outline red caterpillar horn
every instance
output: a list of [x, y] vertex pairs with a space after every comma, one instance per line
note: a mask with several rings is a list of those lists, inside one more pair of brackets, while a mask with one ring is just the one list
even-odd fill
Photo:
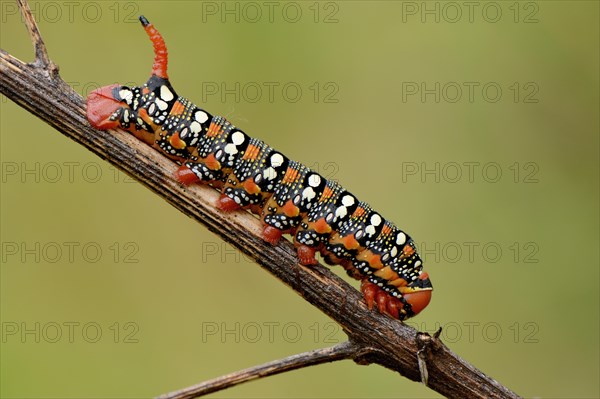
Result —
[[166, 45], [162, 36], [144, 16], [140, 16], [139, 19], [147, 33], [153, 44], [155, 56], [153, 65], [152, 74], [161, 78], [168, 79], [167, 71], [168, 55]]

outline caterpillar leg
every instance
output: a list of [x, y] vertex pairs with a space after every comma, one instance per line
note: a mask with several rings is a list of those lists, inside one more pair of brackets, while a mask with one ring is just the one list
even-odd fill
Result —
[[361, 292], [362, 292], [369, 309], [373, 309], [375, 303], [380, 313], [386, 313], [397, 319], [401, 319], [401, 314], [404, 307], [403, 303], [398, 299], [392, 296], [376, 285], [371, 282], [366, 278], [364, 278], [361, 283]]
[[190, 185], [199, 182], [200, 178], [188, 167], [182, 164], [175, 173], [174, 176], [177, 181], [185, 185]]
[[314, 214], [317, 213], [317, 216], [323, 216], [316, 211], [305, 216], [298, 227], [294, 236], [294, 243], [297, 249], [297, 253], [301, 264], [306, 265], [313, 265], [317, 263], [315, 256], [316, 252], [323, 248], [324, 243], [327, 242], [329, 237], [332, 232], [332, 228], [327, 222], [324, 216], [314, 220]]
[[263, 238], [264, 240], [272, 245], [277, 245], [279, 242], [284, 232], [272, 226], [268, 225], [265, 225], [263, 231]]
[[227, 212], [240, 209], [242, 208], [241, 205], [236, 202], [236, 201], [224, 194], [221, 194], [221, 195], [216, 205], [218, 209]]
[[397, 297], [392, 295], [377, 284], [373, 283], [369, 278], [364, 278], [361, 283], [361, 291], [370, 310], [376, 303], [378, 310], [382, 313], [386, 313], [395, 318], [402, 320], [414, 316], [422, 311], [429, 303], [431, 299], [431, 287], [427, 273], [423, 272], [419, 278], [423, 286], [429, 286], [429, 288], [421, 289], [406, 287], [400, 290], [403, 295]]
[[316, 257], [317, 248], [301, 244], [296, 248], [298, 257], [301, 264], [306, 266], [311, 265], [315, 265], [318, 263]]
[[[179, 182], [185, 185], [189, 185], [200, 182], [208, 183], [207, 181], [203, 181], [201, 177], [207, 176], [210, 172], [206, 165], [198, 164], [194, 164], [193, 169], [185, 165], [180, 166], [174, 175], [175, 179]], [[224, 212], [236, 210], [242, 207], [232, 199], [222, 193], [216, 204], [216, 207]], [[218, 185], [212, 185], [216, 187]]]

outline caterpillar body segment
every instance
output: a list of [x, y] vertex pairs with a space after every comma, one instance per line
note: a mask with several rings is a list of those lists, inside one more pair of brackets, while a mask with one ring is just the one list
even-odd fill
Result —
[[113, 85], [103, 87], [90, 93], [87, 102], [87, 115], [91, 125], [99, 129], [123, 128], [181, 164], [175, 177], [184, 184], [199, 182], [211, 185], [222, 192], [217, 204], [221, 210], [248, 209], [259, 215], [264, 225], [263, 239], [275, 245], [283, 234], [291, 234], [301, 263], [307, 265], [316, 264], [315, 256], [318, 251], [328, 264], [339, 264], [353, 277], [362, 281], [361, 290], [370, 309], [376, 305], [379, 311], [401, 320], [414, 316], [427, 306], [431, 298], [432, 286], [412, 239], [396, 226], [336, 182], [328, 180], [304, 165], [288, 158], [262, 141], [251, 137], [221, 116], [214, 116], [185, 98], [178, 95], [169, 82], [167, 72], [167, 51], [162, 35], [143, 17], [139, 18], [153, 44], [155, 56], [151, 78], [141, 87]]

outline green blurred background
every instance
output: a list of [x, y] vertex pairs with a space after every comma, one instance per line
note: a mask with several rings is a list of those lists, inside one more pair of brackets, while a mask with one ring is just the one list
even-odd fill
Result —
[[[435, 288], [432, 304], [409, 324], [431, 332], [444, 325], [443, 340], [457, 353], [522, 396], [552, 398], [595, 398], [599, 396], [598, 115], [599, 104], [598, 1], [495, 2], [405, 2], [395, 1], [281, 2], [77, 1], [31, 3], [53, 60], [60, 66], [61, 76], [83, 95], [103, 84], [146, 82], [152, 62], [151, 46], [135, 18], [142, 13], [162, 31], [170, 51], [170, 76], [177, 91], [213, 113], [225, 115], [239, 127], [348, 187], [412, 235], [422, 251]], [[345, 336], [335, 324], [257, 266], [170, 205], [1, 96], [1, 318], [2, 324], [0, 393], [3, 398], [128, 398], [149, 397], [270, 360], [343, 341]], [[379, 366], [358, 366], [349, 361], [305, 369], [239, 386], [214, 397], [433, 398], [438, 394]], [[1, 48], [24, 60], [32, 60], [32, 47], [13, 1], [1, 1]]]

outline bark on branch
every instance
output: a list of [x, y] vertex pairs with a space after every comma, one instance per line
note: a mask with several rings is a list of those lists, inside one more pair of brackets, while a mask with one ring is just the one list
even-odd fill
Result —
[[[201, 223], [223, 239], [254, 259], [257, 263], [339, 324], [348, 336], [349, 342], [343, 349], [343, 358], [351, 358], [359, 364], [375, 363], [395, 371], [413, 381], [420, 381], [428, 374], [427, 385], [432, 389], [450, 398], [518, 398], [518, 396], [456, 355], [439, 340], [374, 311], [368, 310], [359, 292], [322, 265], [309, 268], [299, 265], [291, 243], [286, 241], [274, 248], [262, 241], [260, 221], [248, 212], [221, 213], [214, 206], [218, 192], [206, 186], [183, 187], [172, 178], [177, 167], [175, 163], [124, 131], [99, 131], [92, 128], [86, 120], [84, 99], [59, 77], [58, 70], [48, 57], [34, 20], [26, 19], [36, 52], [36, 62], [27, 65], [0, 48], [0, 92], [71, 139], [77, 142], [137, 180], [185, 214]], [[287, 364], [281, 363], [277, 366], [284, 372]], [[26, 3], [19, 0], [21, 7]]]

